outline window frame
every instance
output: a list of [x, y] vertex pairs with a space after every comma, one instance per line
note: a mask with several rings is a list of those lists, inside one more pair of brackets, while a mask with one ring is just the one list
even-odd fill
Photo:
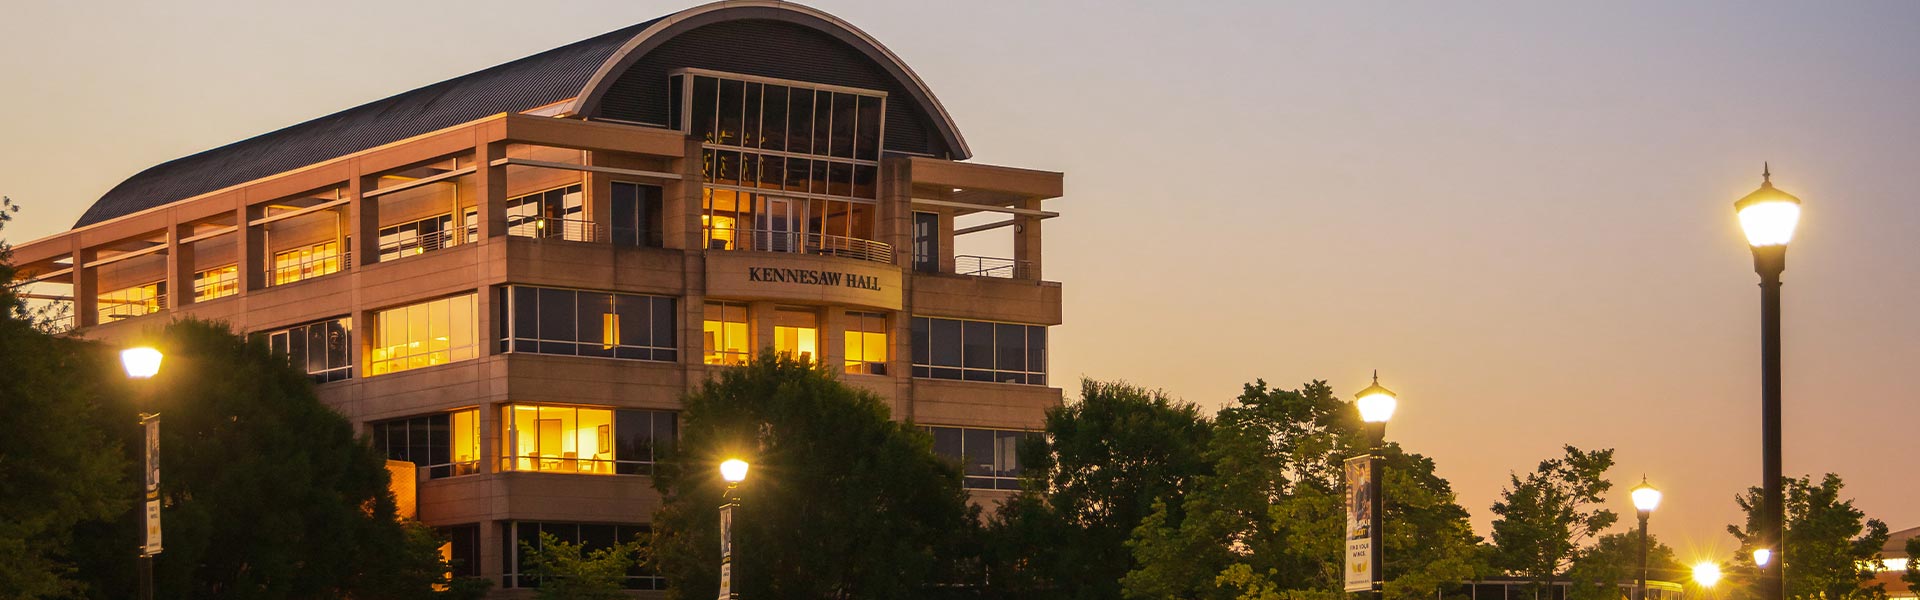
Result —
[[[912, 346], [912, 378], [934, 379], [1046, 386], [1048, 379], [1048, 326], [1022, 323], [914, 315], [909, 327]], [[1023, 356], [1018, 369], [1002, 368], [998, 362], [1004, 350], [998, 341], [999, 332], [1009, 326], [1022, 328], [1019, 352]], [[993, 338], [974, 348], [971, 357], [969, 351], [968, 330], [983, 330], [992, 333]], [[959, 336], [959, 343], [949, 348], [940, 339], [950, 334]], [[942, 355], [953, 354], [953, 360], [945, 360]], [[948, 334], [935, 334], [941, 329], [949, 329]], [[979, 366], [983, 361], [992, 363], [991, 367]]]
[[[500, 352], [512, 354], [534, 354], [675, 363], [680, 361], [679, 298], [672, 296], [513, 284], [499, 287], [498, 297], [502, 298], [502, 318], [497, 345]], [[546, 324], [538, 307], [549, 295], [568, 294], [573, 308], [573, 339], [543, 337]], [[603, 317], [597, 325], [601, 328], [601, 340], [585, 340], [581, 332], [597, 323], [582, 321], [579, 312], [581, 294], [606, 295], [614, 312], [602, 314], [615, 316], [612, 324], [615, 335], [610, 347], [605, 338], [607, 323]], [[646, 320], [647, 344], [631, 343], [626, 334], [630, 320], [621, 310], [623, 298], [645, 300], [646, 307], [636, 319]], [[531, 291], [535, 304], [532, 314], [525, 312], [524, 291]], [[521, 320], [529, 316], [536, 331], [530, 336], [526, 335]], [[657, 320], [663, 314], [660, 303], [666, 303], [665, 315], [670, 318], [663, 329]], [[667, 345], [657, 344], [662, 336], [666, 337]], [[570, 346], [572, 351], [559, 351]]]

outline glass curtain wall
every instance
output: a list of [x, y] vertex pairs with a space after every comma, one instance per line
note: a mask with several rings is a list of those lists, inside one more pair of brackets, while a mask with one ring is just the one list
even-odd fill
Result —
[[267, 334], [270, 349], [277, 354], [286, 356], [293, 367], [304, 372], [318, 384], [348, 379], [353, 375], [353, 346], [351, 341], [352, 321], [348, 316], [294, 326]]
[[478, 355], [477, 320], [474, 313], [476, 296], [471, 293], [378, 311], [375, 315], [372, 354], [368, 367], [368, 376], [374, 376], [471, 359]]
[[672, 412], [547, 405], [515, 404], [502, 407], [502, 470], [605, 475], [634, 475], [651, 474], [656, 455], [677, 438], [677, 414]]
[[912, 326], [914, 377], [989, 382], [1046, 385], [1046, 327], [1042, 326], [942, 318], [915, 317]]

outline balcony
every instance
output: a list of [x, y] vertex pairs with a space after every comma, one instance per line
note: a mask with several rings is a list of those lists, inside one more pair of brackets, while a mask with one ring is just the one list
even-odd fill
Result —
[[544, 217], [534, 218], [509, 218], [508, 234], [512, 236], [546, 240], [561, 240], [594, 243], [606, 243], [610, 241], [606, 234], [604, 225], [586, 220]]
[[957, 255], [955, 259], [954, 274], [965, 276], [1017, 279], [1033, 279], [1031, 261], [970, 255]]
[[734, 229], [707, 227], [705, 237], [707, 250], [736, 250], [791, 253], [848, 258], [885, 264], [894, 264], [894, 253], [891, 245], [873, 240], [836, 235], [788, 231], [753, 229]]

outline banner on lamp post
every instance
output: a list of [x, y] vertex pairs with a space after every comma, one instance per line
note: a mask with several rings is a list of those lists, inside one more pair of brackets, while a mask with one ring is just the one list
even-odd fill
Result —
[[144, 484], [145, 530], [143, 553], [149, 555], [156, 555], [162, 551], [161, 523], [159, 489], [159, 415], [151, 415], [143, 419], [145, 452]]
[[1368, 591], [1372, 589], [1378, 565], [1373, 564], [1374, 545], [1378, 543], [1379, 532], [1373, 527], [1372, 502], [1374, 467], [1374, 459], [1370, 455], [1347, 459], [1344, 464], [1347, 508], [1345, 553], [1344, 590], [1350, 592]]
[[733, 545], [732, 535], [733, 531], [732, 524], [733, 510], [736, 506], [731, 502], [720, 507], [720, 517], [719, 521], [721, 548], [720, 579], [718, 593], [718, 600], [728, 600], [735, 597], [731, 589], [731, 569]]

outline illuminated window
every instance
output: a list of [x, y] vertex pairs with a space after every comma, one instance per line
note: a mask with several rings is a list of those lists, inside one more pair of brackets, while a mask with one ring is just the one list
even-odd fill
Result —
[[651, 474], [657, 453], [677, 438], [677, 415], [668, 411], [624, 410], [584, 407], [515, 404], [502, 407], [502, 471], [533, 471], [609, 475]]
[[975, 489], [1019, 490], [1020, 463], [1018, 456], [1019, 445], [1027, 438], [1039, 434], [1029, 431], [930, 426], [922, 428], [934, 435], [934, 452], [940, 456], [961, 462], [965, 472], [964, 487]]
[[478, 409], [468, 409], [454, 412], [422, 416], [375, 423], [371, 427], [371, 442], [387, 459], [410, 462], [427, 472], [430, 478], [440, 478], [478, 473], [479, 455]]
[[818, 358], [818, 317], [814, 311], [806, 309], [780, 308], [776, 310], [774, 333], [774, 350], [778, 353], [783, 354], [804, 362], [812, 362]]
[[[379, 260], [386, 261], [427, 253], [456, 245], [462, 242], [461, 232], [454, 228], [452, 214], [448, 213], [407, 223], [382, 228], [378, 231], [379, 239]], [[465, 214], [466, 239], [477, 238], [477, 209], [468, 209]]]
[[272, 285], [281, 285], [331, 274], [341, 271], [345, 262], [340, 252], [340, 242], [328, 241], [321, 243], [275, 253], [273, 261], [274, 267]]
[[372, 357], [368, 365], [368, 376], [374, 376], [475, 358], [477, 354], [477, 322], [475, 318], [475, 294], [465, 294], [379, 311], [375, 315], [373, 331]]
[[227, 265], [194, 273], [193, 287], [196, 302], [209, 300], [237, 294], [238, 290], [237, 265]]
[[583, 215], [583, 188], [579, 183], [535, 193], [509, 198], [506, 203], [507, 226], [509, 235], [536, 238], [561, 238], [574, 241], [597, 241], [588, 238]]
[[114, 320], [135, 317], [159, 312], [165, 306], [166, 290], [166, 281], [159, 281], [102, 293], [97, 296], [98, 323], [108, 323]]
[[502, 351], [665, 361], [678, 361], [675, 299], [670, 297], [571, 290], [525, 286], [510, 286], [503, 294], [507, 312]]
[[293, 367], [306, 373], [318, 384], [348, 379], [353, 376], [353, 345], [351, 341], [351, 320], [348, 316], [296, 326], [268, 333], [269, 346], [275, 354], [286, 356]]
[[915, 317], [912, 322], [912, 332], [914, 377], [1038, 385], [1046, 385], [1046, 327], [1042, 326], [940, 318]]
[[744, 365], [751, 356], [749, 341], [749, 331], [747, 305], [738, 303], [708, 302], [705, 306], [705, 313], [703, 327], [705, 342], [705, 363], [716, 365]]
[[885, 315], [873, 313], [849, 312], [845, 337], [845, 369], [846, 373], [885, 375], [888, 353]]

